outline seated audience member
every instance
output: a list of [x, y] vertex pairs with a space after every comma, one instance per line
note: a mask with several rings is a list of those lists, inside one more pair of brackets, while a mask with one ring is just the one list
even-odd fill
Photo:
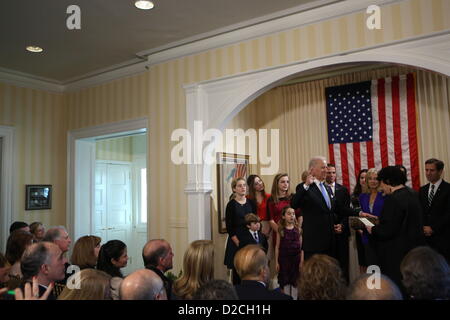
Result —
[[40, 222], [34, 222], [30, 224], [29, 229], [30, 227], [30, 232], [33, 234], [34, 238], [34, 242], [37, 242], [42, 241], [45, 235], [45, 229], [42, 223]]
[[72, 265], [77, 265], [80, 269], [93, 268], [96, 266], [100, 248], [101, 238], [96, 236], [83, 236], [76, 241], [73, 249], [71, 257], [71, 261]]
[[224, 280], [211, 280], [199, 288], [193, 296], [193, 300], [239, 300], [236, 291], [233, 286], [228, 282]]
[[291, 300], [293, 298], [276, 290], [272, 291], [268, 289], [268, 285], [270, 274], [267, 257], [262, 248], [258, 245], [247, 245], [247, 246], [239, 250], [234, 257], [234, 265], [239, 276], [242, 280], [241, 284], [235, 286], [235, 289], [240, 300]]
[[[42, 241], [45, 241], [55, 243], [59, 247], [63, 254], [67, 252], [69, 249], [72, 241], [65, 227], [63, 226], [56, 226], [58, 227], [53, 227], [47, 230], [44, 237]], [[57, 287], [58, 287], [57, 291], [66, 284], [67, 280], [70, 275], [67, 271], [70, 266], [69, 262], [66, 262], [65, 267], [65, 276], [62, 280], [57, 282]]]
[[381, 274], [379, 281], [379, 287], [375, 287], [375, 281], [370, 278], [374, 276], [371, 274], [361, 274], [350, 286], [347, 295], [346, 299], [349, 300], [403, 300], [400, 290], [395, 283], [386, 276]]
[[183, 272], [181, 277], [174, 282], [172, 291], [174, 298], [184, 300], [191, 300], [194, 294], [202, 285], [214, 278], [214, 246], [212, 240], [198, 240], [191, 243], [185, 253], [183, 259]]
[[168, 300], [171, 300], [172, 286], [173, 285], [172, 280], [166, 277], [164, 273], [173, 268], [173, 258], [174, 254], [170, 245], [166, 240], [160, 239], [153, 239], [148, 241], [144, 247], [142, 252], [143, 260], [145, 268], [153, 271], [160, 277], [164, 284], [166, 291]]
[[42, 241], [45, 241], [52, 242], [59, 246], [59, 247], [63, 253], [67, 252], [69, 249], [72, 241], [68, 234], [66, 229], [62, 226], [56, 226], [58, 227], [53, 227], [48, 230], [47, 231]]
[[120, 300], [167, 300], [167, 295], [165, 289], [164, 284], [160, 277], [154, 272], [148, 269], [141, 269], [132, 273], [125, 278], [122, 282], [120, 286]]
[[33, 235], [29, 232], [18, 229], [11, 233], [7, 241], [6, 253], [6, 257], [11, 266], [9, 273], [10, 277], [19, 279], [23, 277], [22, 276], [20, 264], [20, 260], [26, 248], [33, 244]]
[[120, 284], [124, 276], [123, 275], [120, 269], [126, 267], [128, 262], [127, 247], [123, 241], [117, 240], [111, 240], [101, 246], [98, 257], [97, 264], [97, 269], [105, 272], [112, 277], [111, 282], [111, 296], [113, 300], [119, 300], [119, 292]]
[[315, 254], [309, 259], [305, 261], [299, 279], [298, 294], [299, 300], [343, 300], [345, 296], [346, 286], [342, 271], [337, 260], [327, 255], [319, 254]]
[[110, 276], [123, 278], [124, 277], [120, 269], [126, 267], [128, 262], [127, 247], [123, 241], [117, 240], [111, 240], [101, 246], [98, 257], [97, 265], [97, 269], [105, 272], [109, 274]]
[[[58, 297], [58, 300], [111, 300], [110, 284], [111, 276], [104, 272], [95, 269], [87, 268], [69, 277], [68, 282], [72, 284], [71, 286], [66, 286]], [[79, 277], [79, 281], [75, 278]]]
[[17, 300], [46, 300], [51, 293], [53, 288], [52, 284], [49, 285], [47, 289], [42, 296], [39, 296], [39, 286], [36, 278], [33, 278], [32, 284], [28, 282], [24, 284], [23, 290], [20, 288], [16, 288], [13, 292], [13, 294], [8, 293], [10, 292], [9, 288], [4, 288], [0, 289], [0, 300], [5, 300], [3, 299], [10, 300], [14, 299]]
[[12, 223], [9, 230], [10, 234], [14, 231], [19, 229], [25, 231], [30, 232], [30, 229], [28, 224], [24, 222], [20, 221], [17, 221]]
[[246, 229], [239, 232], [238, 237], [240, 239], [239, 244], [239, 248], [242, 248], [249, 244], [257, 244], [261, 246], [267, 254], [268, 246], [268, 242], [266, 237], [260, 230], [261, 226], [260, 219], [256, 214], [251, 213], [246, 215], [244, 219], [245, 219]]
[[6, 287], [5, 286], [9, 279], [9, 272], [11, 268], [11, 266], [4, 255], [1, 252], [0, 254], [0, 288]]
[[[21, 260], [21, 270], [24, 280], [31, 282], [33, 276], [37, 278], [39, 289], [39, 296], [41, 297], [46, 291], [49, 285], [57, 281], [64, 279], [65, 265], [66, 261], [60, 248], [55, 244], [47, 242], [38, 242], [40, 243], [33, 244], [26, 249]], [[52, 292], [48, 297], [48, 300], [55, 300], [55, 296]]]
[[450, 268], [444, 257], [429, 247], [422, 246], [411, 250], [404, 258], [400, 266], [400, 270], [402, 275], [402, 282], [410, 299], [425, 300], [446, 300], [450, 299]]

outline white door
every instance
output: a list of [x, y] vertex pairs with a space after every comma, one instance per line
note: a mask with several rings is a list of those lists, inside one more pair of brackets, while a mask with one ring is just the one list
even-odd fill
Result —
[[[130, 164], [97, 163], [95, 173], [95, 214], [93, 218], [93, 234], [100, 236], [102, 239], [102, 244], [110, 240], [120, 240], [127, 244], [129, 255], [133, 246], [131, 242], [132, 210], [131, 181], [131, 175]], [[133, 268], [133, 259], [129, 259], [127, 268], [122, 269], [122, 274], [128, 274]]]

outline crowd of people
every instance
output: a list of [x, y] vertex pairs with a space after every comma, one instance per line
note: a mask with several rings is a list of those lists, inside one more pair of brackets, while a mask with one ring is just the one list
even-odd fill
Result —
[[[268, 281], [268, 285], [295, 299], [337, 299], [345, 297], [347, 290], [355, 290], [361, 293], [361, 284], [373, 272], [371, 266], [376, 266], [380, 272], [380, 283], [396, 297], [414, 298], [419, 295], [411, 293], [411, 284], [401, 268], [408, 254], [413, 253], [415, 249], [431, 250], [429, 254], [440, 256], [443, 263], [435, 263], [434, 267], [441, 271], [436, 271], [445, 288], [436, 296], [427, 296], [433, 299], [450, 299], [450, 290], [448, 268], [450, 257], [450, 184], [442, 179], [444, 162], [433, 158], [425, 162], [426, 177], [429, 183], [421, 187], [419, 193], [407, 186], [407, 171], [402, 165], [390, 166], [378, 170], [374, 168], [362, 169], [359, 173], [353, 192], [336, 182], [336, 167], [323, 157], [315, 157], [310, 160], [309, 167], [302, 175], [302, 183], [298, 184], [295, 193], [291, 193], [289, 177], [286, 173], [277, 174], [273, 180], [271, 194], [266, 193], [263, 180], [257, 175], [249, 175], [246, 185], [243, 178], [236, 178], [231, 185], [234, 195], [226, 206], [226, 223], [229, 236], [224, 262], [233, 272], [233, 284], [238, 285], [241, 279], [233, 258], [241, 247], [240, 240], [246, 239], [245, 244], [261, 244], [268, 240], [269, 248], [262, 246], [271, 267], [269, 278], [276, 279], [276, 286]], [[350, 283], [349, 260], [349, 239], [353, 228], [355, 233], [361, 277]], [[262, 229], [253, 236], [254, 231], [246, 222], [246, 217], [256, 212]], [[438, 285], [424, 272], [420, 281], [430, 281], [429, 286]], [[386, 297], [382, 291], [365, 295], [372, 297]], [[356, 297], [354, 293], [347, 297]]]
[[[450, 299], [450, 184], [442, 179], [444, 163], [436, 159], [427, 159], [425, 166], [428, 183], [417, 192], [406, 186], [407, 177], [405, 167], [389, 166], [378, 171], [372, 168], [361, 170], [352, 193], [336, 182], [336, 168], [322, 157], [313, 157], [295, 193], [290, 193], [289, 174], [282, 173], [275, 176], [270, 194], [266, 192], [263, 180], [258, 175], [234, 179], [232, 183], [233, 193], [226, 208], [226, 223], [228, 235], [224, 263], [231, 271], [232, 281], [214, 279], [214, 262], [215, 246], [212, 240], [198, 240], [190, 243], [183, 257], [182, 273], [175, 280], [166, 273], [173, 268], [174, 254], [170, 243], [163, 239], [151, 239], [142, 249], [144, 268], [125, 276], [121, 271], [128, 263], [127, 245], [119, 240], [111, 240], [103, 244], [100, 237], [90, 235], [82, 236], [74, 243], [70, 258], [65, 257], [73, 242], [63, 225], [45, 230], [42, 223], [13, 222], [4, 255], [0, 253], [0, 299], [7, 300], [244, 300], [344, 300]], [[357, 237], [358, 257], [361, 275], [351, 282], [349, 276], [349, 238], [353, 228]], [[275, 274], [278, 284], [270, 283]], [[350, 223], [351, 218], [359, 223]]]

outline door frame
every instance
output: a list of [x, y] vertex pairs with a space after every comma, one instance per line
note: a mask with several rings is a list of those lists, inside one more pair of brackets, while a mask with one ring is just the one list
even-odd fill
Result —
[[15, 128], [11, 126], [0, 126], [0, 138], [2, 138], [2, 148], [0, 162], [1, 160], [0, 185], [0, 235], [1, 233], [0, 242], [0, 252], [6, 247], [6, 242], [9, 235], [9, 227], [13, 221], [14, 203], [13, 199], [14, 199], [16, 187], [16, 180], [12, 178], [15, 172], [16, 155]]
[[[69, 131], [67, 137], [67, 187], [66, 226], [69, 233], [72, 237], [75, 240], [84, 235], [90, 234], [91, 230], [91, 219], [93, 211], [95, 207], [94, 200], [94, 191], [95, 153], [95, 140], [99, 138], [108, 137], [117, 137], [126, 134], [149, 132], [147, 117], [117, 122], [82, 128]], [[147, 165], [148, 163], [148, 149], [147, 147]], [[85, 187], [88, 182], [89, 188]]]

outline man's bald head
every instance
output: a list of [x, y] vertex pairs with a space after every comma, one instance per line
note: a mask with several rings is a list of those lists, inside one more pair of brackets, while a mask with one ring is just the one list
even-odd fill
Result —
[[173, 266], [173, 260], [172, 262], [173, 254], [172, 249], [170, 245], [166, 240], [162, 239], [154, 239], [147, 242], [143, 249], [142, 253], [144, 265], [147, 268], [152, 267], [157, 268], [164, 272], [171, 269]]
[[125, 278], [122, 282], [120, 286], [120, 300], [167, 300], [167, 296], [165, 291], [163, 282], [159, 276], [154, 272], [150, 270], [146, 269], [141, 269], [132, 273]]
[[380, 288], [375, 288], [371, 289], [368, 285], [368, 279], [370, 284], [372, 284], [372, 280], [368, 278], [374, 275], [364, 274], [358, 278], [350, 285], [347, 296], [347, 300], [403, 300], [402, 294], [396, 284], [387, 277], [381, 274], [380, 283]]

